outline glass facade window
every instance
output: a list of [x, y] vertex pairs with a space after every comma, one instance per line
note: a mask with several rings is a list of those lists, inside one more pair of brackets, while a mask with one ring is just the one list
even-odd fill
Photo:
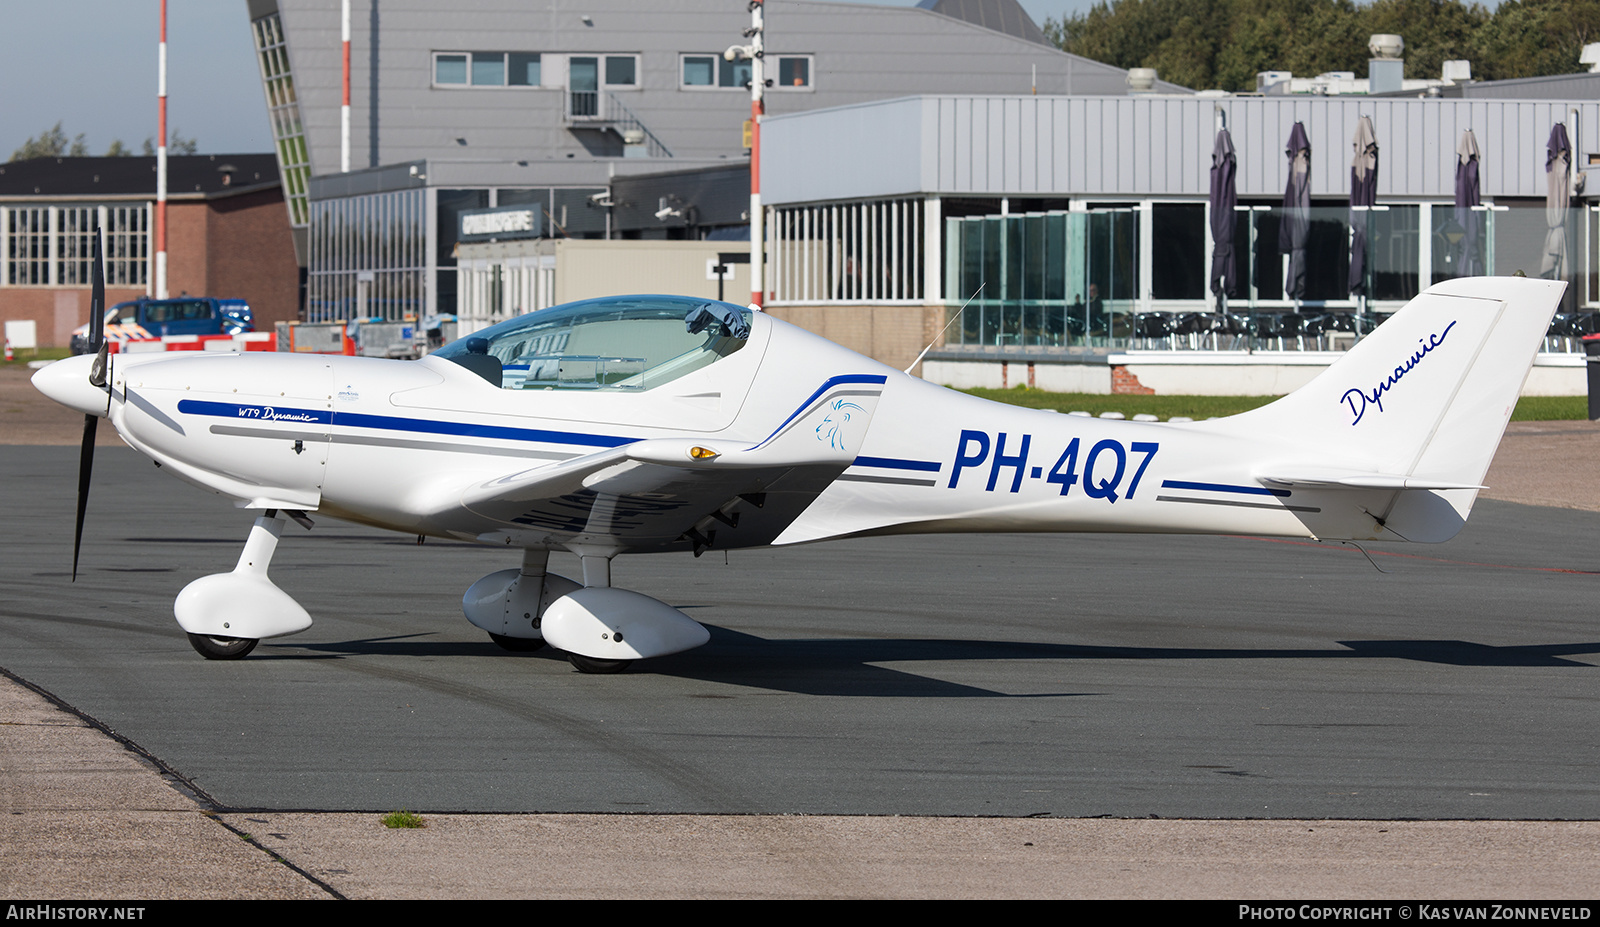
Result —
[[252, 28], [284, 194], [291, 224], [294, 228], [303, 228], [309, 223], [308, 186], [310, 171], [309, 156], [304, 137], [303, 124], [280, 19], [276, 12], [252, 22]]
[[1081, 212], [979, 217], [946, 220], [946, 274], [952, 314], [961, 313], [961, 320], [946, 331], [946, 343], [990, 347], [1081, 346], [1125, 346], [1133, 335], [1138, 292], [1139, 210], [1114, 207]]
[[421, 318], [426, 309], [425, 290], [427, 234], [425, 190], [417, 189], [313, 202], [309, 237], [310, 249], [307, 285], [307, 321], [327, 321], [379, 317], [390, 320]]
[[[1489, 272], [1496, 275], [1508, 275], [1521, 272], [1530, 277], [1540, 275], [1544, 261], [1544, 251], [1549, 225], [1543, 200], [1523, 200], [1499, 199], [1495, 205], [1508, 208], [1493, 210], [1492, 215], [1492, 261]], [[1569, 255], [1578, 240], [1572, 232], [1572, 222], [1568, 221], [1562, 225], [1567, 230], [1566, 241]]]
[[1158, 204], [1153, 205], [1151, 218], [1154, 249], [1151, 290], [1154, 299], [1204, 299], [1206, 294], [1205, 277], [1207, 270], [1205, 259], [1208, 230], [1206, 223], [1206, 206], [1202, 204]]
[[1431, 280], [1435, 283], [1464, 276], [1483, 273], [1486, 266], [1485, 210], [1456, 210], [1453, 204], [1431, 205]]
[[[1367, 272], [1371, 281], [1369, 291], [1374, 299], [1401, 301], [1412, 299], [1420, 293], [1420, 206], [1412, 204], [1391, 205], [1385, 210], [1368, 212], [1369, 220], [1368, 236], [1370, 257]], [[1351, 214], [1360, 222], [1361, 212]], [[1348, 296], [1348, 274], [1346, 292]]]
[[[1239, 291], [1230, 301], [1230, 305], [1248, 301], [1287, 302], [1285, 277], [1289, 267], [1290, 252], [1283, 249], [1281, 237], [1284, 211], [1279, 203], [1240, 204], [1236, 212], [1234, 243], [1235, 274]], [[1347, 205], [1312, 205], [1304, 219], [1307, 224], [1304, 250], [1305, 284], [1304, 303], [1349, 300], [1350, 212]]]
[[[993, 351], [1081, 347], [1168, 350], [1343, 350], [1428, 286], [1455, 277], [1522, 274], [1570, 280], [1567, 299], [1552, 324], [1544, 351], [1577, 352], [1581, 336], [1600, 331], [1600, 205], [1548, 212], [1542, 199], [1507, 199], [1458, 214], [1451, 204], [1386, 203], [1369, 210], [1351, 210], [1347, 202], [1323, 201], [1296, 217], [1273, 199], [1241, 203], [1236, 214], [1234, 248], [1237, 289], [1223, 304], [1212, 298], [1206, 278], [1210, 235], [1208, 207], [1203, 203], [1087, 204], [1088, 211], [992, 215], [961, 214], [985, 205], [981, 199], [945, 200], [944, 296], [952, 324], [945, 343]], [[1354, 232], [1365, 232], [1364, 280], [1350, 281]], [[789, 243], [781, 208], [775, 220], [775, 266], [782, 266]], [[1293, 298], [1287, 285], [1292, 258], [1303, 267], [1304, 291]], [[1283, 234], [1287, 222], [1304, 222], [1301, 248]], [[807, 207], [818, 216], [838, 207]]]

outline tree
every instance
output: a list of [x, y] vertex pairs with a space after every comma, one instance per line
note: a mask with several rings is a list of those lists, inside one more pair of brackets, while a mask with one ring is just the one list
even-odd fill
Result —
[[127, 157], [133, 154], [132, 150], [123, 143], [120, 139], [115, 139], [111, 144], [106, 153], [106, 157]]
[[58, 122], [53, 128], [47, 130], [36, 137], [30, 137], [9, 159], [15, 161], [44, 157], [83, 157], [89, 155], [83, 134], [77, 135], [69, 144], [68, 139], [62, 128], [62, 123]]
[[1600, 0], [1503, 0], [1493, 12], [1478, 3], [1461, 0], [1375, 0], [1358, 6], [1353, 0], [1107, 0], [1087, 11], [1044, 23], [1045, 35], [1061, 49], [1123, 68], [1155, 67], [1161, 78], [1196, 89], [1253, 90], [1257, 72], [1283, 69], [1305, 77], [1336, 70], [1367, 76], [1368, 38], [1373, 33], [1399, 33], [1406, 42], [1406, 74], [1411, 78], [1439, 76], [1444, 60], [1470, 59], [1477, 79], [1499, 79], [1575, 72], [1583, 44], [1600, 40]]
[[[179, 129], [175, 126], [170, 132], [167, 146], [169, 155], [193, 155], [197, 153], [197, 141], [193, 138], [183, 138]], [[145, 156], [154, 156], [156, 152], [152, 139], [148, 136], [143, 143], [143, 152]]]

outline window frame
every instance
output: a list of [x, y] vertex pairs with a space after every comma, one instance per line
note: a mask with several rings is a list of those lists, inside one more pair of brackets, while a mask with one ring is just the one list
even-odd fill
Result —
[[[678, 89], [691, 92], [748, 92], [749, 88], [742, 83], [727, 85], [721, 83], [723, 71], [730, 64], [718, 53], [684, 52], [679, 54]], [[802, 54], [768, 55], [766, 60], [774, 62], [767, 78], [773, 82], [767, 91], [800, 92], [815, 92], [815, 55], [808, 53]], [[784, 85], [778, 79], [782, 63], [787, 60], [800, 60], [805, 62], [807, 84], [802, 86]], [[698, 59], [706, 59], [712, 63], [711, 84], [689, 84], [686, 79], [686, 68], [689, 62]]]
[[[544, 83], [544, 52], [522, 51], [485, 51], [435, 50], [430, 53], [432, 62], [430, 85], [431, 89], [458, 90], [541, 90], [558, 89]], [[496, 55], [500, 57], [500, 83], [474, 83], [474, 70], [479, 58], [487, 58]], [[539, 65], [539, 84], [512, 82], [512, 56], [523, 56], [522, 64], [526, 65], [530, 58]], [[464, 67], [464, 80], [457, 82], [441, 82], [439, 69], [441, 62], [447, 59], [460, 59]]]
[[[601, 90], [642, 90], [642, 67], [641, 54], [635, 53], [600, 53], [599, 84]], [[613, 83], [609, 80], [610, 64], [613, 59], [631, 59], [633, 67], [633, 82], [627, 84]]]

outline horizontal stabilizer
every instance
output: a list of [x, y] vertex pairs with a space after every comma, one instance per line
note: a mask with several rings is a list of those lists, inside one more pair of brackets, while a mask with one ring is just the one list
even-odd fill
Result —
[[1289, 476], [1261, 476], [1260, 481], [1267, 485], [1309, 489], [1451, 490], [1481, 490], [1488, 487], [1482, 485], [1414, 477], [1398, 474], [1349, 472], [1350, 473], [1329, 472], [1305, 473]]

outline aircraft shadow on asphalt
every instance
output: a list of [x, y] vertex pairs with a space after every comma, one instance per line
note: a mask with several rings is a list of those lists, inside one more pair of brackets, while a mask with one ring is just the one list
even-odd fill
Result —
[[[942, 698], [957, 697], [1014, 698], [1064, 697], [1098, 694], [1085, 692], [1007, 693], [880, 666], [895, 662], [946, 663], [1001, 660], [1064, 661], [1134, 660], [1273, 660], [1396, 659], [1463, 667], [1593, 667], [1591, 663], [1565, 657], [1600, 653], [1600, 643], [1494, 646], [1459, 640], [1338, 640], [1341, 649], [1207, 648], [1128, 647], [962, 639], [771, 639], [710, 625], [711, 643], [692, 653], [653, 659], [632, 672], [809, 695]], [[490, 642], [428, 641], [425, 634], [334, 642], [270, 645], [255, 659], [302, 659], [309, 650], [313, 659], [365, 656], [473, 656], [562, 660], [560, 653], [546, 649], [523, 655], [503, 651]]]

